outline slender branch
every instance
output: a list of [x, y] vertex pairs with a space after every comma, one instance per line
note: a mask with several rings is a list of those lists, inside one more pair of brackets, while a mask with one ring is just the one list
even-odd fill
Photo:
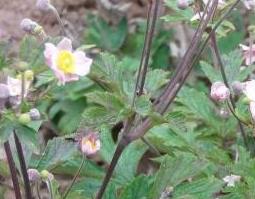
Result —
[[[216, 39], [216, 35], [214, 30], [212, 33], [211, 40], [211, 44], [212, 50], [213, 50], [216, 57], [217, 63], [220, 67], [221, 74], [224, 82], [227, 87], [230, 88], [230, 86], [227, 79], [223, 63], [221, 59], [220, 53], [218, 47]], [[240, 129], [241, 133], [244, 143], [247, 149], [248, 145], [246, 134], [242, 125], [242, 121], [237, 117], [235, 118], [237, 119]], [[235, 103], [235, 102], [231, 93], [230, 94], [230, 102], [234, 110], [236, 106]], [[234, 115], [235, 117], [235, 114]]]
[[32, 199], [32, 194], [29, 180], [27, 170], [26, 164], [22, 148], [22, 146], [18, 137], [14, 129], [14, 138], [17, 152], [20, 164], [21, 171], [24, 183], [25, 192], [26, 196], [26, 199]]
[[147, 45], [145, 53], [143, 69], [142, 70], [142, 74], [140, 88], [138, 94], [139, 95], [141, 95], [143, 92], [145, 82], [146, 78], [146, 76], [148, 68], [149, 61], [151, 49], [152, 42], [154, 33], [159, 10], [159, 4], [160, 4], [159, 0], [151, 0], [153, 1], [151, 13], [152, 20], [151, 18], [151, 25], [149, 29]]
[[[142, 68], [143, 68], [144, 58], [146, 53], [146, 49], [148, 45], [147, 46], [148, 42], [148, 38], [150, 30], [149, 31], [150, 23], [151, 23], [150, 20], [151, 19], [150, 15], [152, 12], [152, 5], [150, 1], [149, 6], [149, 8], [147, 14], [147, 20], [146, 31], [144, 40], [144, 44], [141, 57], [140, 62], [140, 63], [137, 76], [134, 92], [132, 102], [132, 107], [134, 106], [136, 97], [137, 95], [138, 88], [140, 80]], [[140, 91], [139, 92], [140, 94]]]
[[21, 194], [19, 183], [17, 175], [17, 170], [16, 172], [15, 164], [13, 159], [11, 150], [10, 146], [9, 141], [7, 141], [4, 143], [4, 147], [8, 162], [9, 167], [12, 180], [14, 191], [16, 199], [22, 199]]
[[36, 190], [38, 199], [41, 199], [40, 191], [39, 187], [40, 189], [39, 184], [39, 182], [36, 182]]
[[72, 181], [65, 192], [62, 199], [65, 199], [68, 195], [74, 184], [80, 174], [81, 171], [84, 165], [85, 161], [85, 156], [83, 155], [82, 161], [79, 168], [78, 169], [73, 179], [72, 180]]

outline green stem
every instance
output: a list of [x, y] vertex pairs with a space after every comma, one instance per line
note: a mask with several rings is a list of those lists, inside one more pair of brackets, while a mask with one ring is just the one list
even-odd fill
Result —
[[85, 160], [85, 155], [83, 155], [83, 158], [79, 168], [78, 169], [72, 181], [67, 189], [64, 194], [62, 198], [63, 199], [65, 199], [69, 193], [78, 177], [79, 176], [84, 165], [86, 158]]

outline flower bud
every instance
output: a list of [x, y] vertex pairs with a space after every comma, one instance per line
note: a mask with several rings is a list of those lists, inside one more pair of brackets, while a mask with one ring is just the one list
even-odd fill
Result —
[[10, 92], [8, 86], [5, 84], [0, 84], [0, 98], [2, 99], [6, 99], [10, 96]]
[[245, 84], [238, 81], [236, 81], [232, 83], [232, 88], [234, 92], [236, 95], [240, 95], [243, 91], [245, 86]]
[[52, 4], [51, 6], [50, 0], [37, 0], [36, 6], [38, 9], [39, 10], [43, 12], [47, 12], [51, 10], [52, 8]]
[[21, 114], [18, 119], [19, 122], [24, 125], [28, 124], [31, 120], [30, 115], [27, 113], [23, 113], [25, 114]]
[[23, 61], [21, 61], [17, 63], [17, 69], [21, 71], [23, 71], [27, 69], [28, 67], [28, 63]]
[[42, 27], [43, 26], [41, 26], [37, 23], [31, 20], [31, 19], [26, 18], [24, 19], [23, 19], [20, 25], [21, 29], [29, 34], [33, 34], [31, 35], [42, 37], [44, 39], [46, 36], [44, 31]]
[[51, 181], [54, 179], [54, 175], [46, 170], [42, 170], [40, 174], [41, 178], [43, 179], [41, 180], [48, 181], [48, 180]]
[[40, 114], [39, 110], [35, 108], [34, 108], [30, 110], [29, 113], [31, 120], [40, 120], [41, 115]]
[[31, 182], [35, 182], [39, 180], [40, 178], [40, 174], [37, 169], [29, 169], [27, 170], [29, 181]]
[[26, 70], [24, 74], [25, 78], [25, 80], [29, 81], [33, 81], [34, 77], [34, 72], [31, 70]]
[[80, 148], [83, 154], [87, 156], [90, 156], [96, 154], [100, 149], [101, 145], [98, 134], [94, 132], [92, 132], [87, 135], [81, 138], [80, 144]]
[[184, 10], [189, 7], [190, 3], [189, 4], [189, 0], [178, 0], [177, 5], [178, 8], [182, 10]]
[[220, 82], [216, 82], [212, 84], [211, 89], [211, 98], [216, 101], [219, 102], [223, 102], [229, 98], [230, 96], [230, 92], [228, 88], [226, 87], [224, 83]]

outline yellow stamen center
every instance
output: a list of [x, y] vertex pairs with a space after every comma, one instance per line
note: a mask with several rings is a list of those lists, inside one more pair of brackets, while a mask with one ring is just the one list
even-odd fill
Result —
[[66, 74], [70, 73], [74, 73], [75, 69], [75, 59], [72, 53], [71, 52], [66, 50], [63, 50], [59, 52], [57, 58], [57, 67], [61, 70]]
[[85, 137], [82, 141], [82, 144], [87, 145], [91, 147], [91, 149], [95, 150], [97, 146], [96, 147], [96, 142], [94, 140], [90, 140], [86, 138]]

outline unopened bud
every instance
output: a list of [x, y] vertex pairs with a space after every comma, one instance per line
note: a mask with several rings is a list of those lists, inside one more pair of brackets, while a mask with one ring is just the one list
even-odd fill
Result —
[[37, 0], [36, 6], [38, 9], [39, 10], [43, 12], [47, 12], [51, 10], [52, 8], [52, 4], [51, 6], [50, 0]]
[[34, 77], [34, 72], [31, 70], [26, 70], [24, 74], [25, 78], [25, 80], [29, 81], [33, 81]]
[[30, 115], [28, 113], [24, 113], [20, 115], [18, 119], [20, 123], [25, 125], [29, 123], [31, 120]]
[[46, 181], [50, 180], [48, 181], [52, 181], [54, 178], [53, 174], [49, 172], [46, 170], [42, 170], [40, 174], [40, 175], [42, 179], [42, 180]]
[[10, 92], [8, 86], [5, 84], [0, 84], [0, 99], [6, 99], [10, 96]]
[[177, 5], [178, 8], [182, 10], [184, 10], [189, 7], [190, 3], [189, 0], [178, 0]]
[[34, 108], [30, 110], [29, 113], [31, 120], [40, 120], [40, 116], [41, 118], [39, 110], [35, 108]]
[[21, 62], [17, 63], [17, 69], [21, 71], [25, 71], [28, 67], [28, 63], [23, 61], [19, 61]]
[[29, 169], [27, 170], [29, 181], [31, 182], [35, 182], [39, 180], [40, 178], [40, 174], [37, 169]]
[[100, 150], [101, 144], [99, 138], [98, 133], [92, 132], [82, 138], [81, 139], [80, 144], [80, 148], [83, 154], [87, 156], [90, 156], [95, 154]]
[[236, 95], [240, 95], [243, 91], [245, 87], [245, 84], [238, 81], [236, 81], [232, 83], [232, 88], [234, 92]]
[[45, 39], [46, 35], [42, 27], [43, 26], [41, 26], [37, 23], [31, 20], [31, 19], [26, 18], [24, 19], [23, 19], [20, 25], [21, 29], [29, 34], [36, 36], [38, 36], [42, 38], [43, 39]]
[[230, 95], [230, 91], [229, 90], [225, 85], [224, 83], [220, 82], [216, 82], [212, 84], [211, 91], [211, 98], [216, 101], [219, 102], [223, 102], [228, 99], [229, 99]]

